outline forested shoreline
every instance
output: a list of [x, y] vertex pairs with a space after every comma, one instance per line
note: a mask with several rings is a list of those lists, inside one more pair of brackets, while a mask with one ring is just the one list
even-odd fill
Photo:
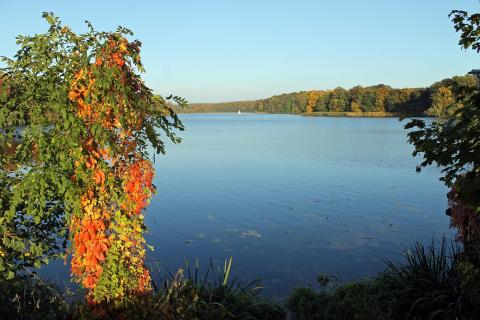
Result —
[[356, 86], [348, 90], [340, 87], [330, 90], [317, 90], [296, 92], [277, 95], [264, 99], [228, 102], [210, 103], [191, 103], [185, 108], [176, 107], [175, 110], [180, 113], [236, 112], [240, 110], [244, 112], [271, 113], [283, 113], [325, 116], [389, 116], [410, 115], [447, 116], [462, 105], [456, 103], [459, 93], [465, 88], [476, 88], [475, 76], [469, 75], [463, 76], [456, 76], [439, 81], [426, 88], [395, 88], [382, 84], [366, 87]]

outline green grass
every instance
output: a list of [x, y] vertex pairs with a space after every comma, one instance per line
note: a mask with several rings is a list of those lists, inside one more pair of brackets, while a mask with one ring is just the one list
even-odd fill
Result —
[[212, 262], [202, 274], [197, 263], [193, 268], [189, 265], [173, 274], [169, 273], [154, 284], [153, 293], [117, 303], [107, 303], [93, 307], [83, 303], [80, 292], [74, 297], [62, 293], [56, 288], [35, 277], [24, 277], [9, 281], [0, 281], [0, 319], [33, 319], [148, 319], [177, 320], [191, 320], [195, 319], [208, 320], [236, 319], [243, 320], [276, 320], [285, 319], [286, 313], [283, 306], [259, 296], [262, 287], [258, 280], [247, 283], [243, 283], [232, 277], [231, 272], [232, 260], [225, 261], [223, 269], [217, 268]]

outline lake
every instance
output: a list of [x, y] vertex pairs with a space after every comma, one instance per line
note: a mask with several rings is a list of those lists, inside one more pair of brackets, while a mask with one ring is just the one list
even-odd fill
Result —
[[[343, 281], [370, 276], [384, 269], [386, 259], [400, 260], [402, 252], [417, 241], [427, 244], [435, 237], [452, 236], [448, 218], [445, 214], [447, 188], [439, 181], [440, 169], [432, 167], [423, 169], [420, 174], [414, 170], [420, 159], [411, 157], [413, 147], [408, 144], [404, 124], [393, 118], [340, 118], [255, 114], [181, 114], [186, 130], [181, 133], [183, 143], [176, 145], [168, 144], [166, 156], [157, 156], [155, 161], [157, 191], [145, 215], [148, 228], [147, 240], [156, 250], [148, 254], [148, 263], [163, 265], [174, 273], [187, 260], [193, 264], [197, 258], [205, 270], [211, 258], [222, 266], [226, 257], [233, 257], [232, 275], [246, 281], [261, 277], [265, 295], [284, 298], [293, 287], [315, 283], [318, 273], [334, 275]], [[61, 263], [54, 263], [41, 272], [57, 280], [68, 278], [68, 269]]]

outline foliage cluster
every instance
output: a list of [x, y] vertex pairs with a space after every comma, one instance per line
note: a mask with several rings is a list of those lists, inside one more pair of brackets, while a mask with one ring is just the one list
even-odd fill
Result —
[[[480, 93], [477, 87], [473, 88], [469, 83], [459, 82], [452, 86], [452, 92], [455, 97], [455, 105], [451, 110], [448, 117], [438, 119], [430, 124], [426, 124], [424, 120], [414, 119], [404, 127], [411, 130], [408, 134], [409, 142], [415, 146], [414, 155], [423, 155], [423, 166], [434, 164], [442, 168], [444, 175], [441, 179], [451, 190], [448, 195], [450, 207], [447, 212], [451, 217], [451, 224], [459, 230], [458, 237], [464, 244], [466, 252], [475, 263], [480, 267], [480, 111]], [[460, 44], [465, 50], [471, 47], [477, 51], [480, 45], [480, 39], [478, 35], [480, 31], [478, 14], [469, 15], [463, 11], [453, 11], [451, 15], [456, 30], [460, 32]]]
[[[0, 275], [10, 279], [23, 270], [47, 263], [48, 259], [71, 256], [71, 271], [73, 278], [87, 290], [87, 298], [92, 304], [110, 300], [119, 301], [130, 295], [141, 294], [150, 290], [150, 275], [144, 265], [145, 245], [143, 234], [145, 228], [142, 212], [155, 188], [152, 183], [154, 171], [149, 157], [153, 154], [164, 153], [164, 143], [160, 138], [161, 133], [174, 142], [180, 142], [173, 131], [184, 127], [165, 99], [154, 96], [138, 74], [144, 70], [140, 58], [140, 42], [127, 40], [133, 34], [127, 29], [120, 27], [114, 32], [97, 32], [87, 21], [88, 31], [78, 35], [64, 25], [51, 13], [44, 13], [44, 17], [50, 26], [47, 33], [16, 38], [20, 48], [13, 59], [4, 58], [7, 67], [2, 70], [0, 94], [0, 145], [7, 148], [16, 145], [12, 153], [2, 153], [0, 168]], [[178, 97], [168, 97], [183, 105], [185, 100]]]

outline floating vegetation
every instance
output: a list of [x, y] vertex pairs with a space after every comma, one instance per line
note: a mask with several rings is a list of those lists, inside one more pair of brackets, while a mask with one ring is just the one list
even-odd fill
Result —
[[198, 233], [196, 237], [200, 239], [205, 238], [205, 233], [203, 232], [199, 233]]
[[421, 212], [423, 211], [419, 208], [415, 206], [411, 205], [406, 205], [404, 204], [399, 207], [402, 208], [408, 211], [413, 212]]
[[262, 236], [261, 234], [254, 230], [248, 230], [244, 232], [241, 232], [240, 237], [245, 238], [261, 238]]

